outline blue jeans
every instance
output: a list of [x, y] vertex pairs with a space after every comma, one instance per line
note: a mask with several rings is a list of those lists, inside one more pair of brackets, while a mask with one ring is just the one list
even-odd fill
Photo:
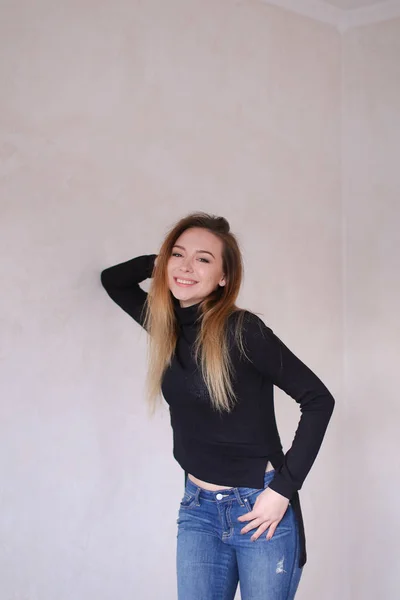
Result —
[[[298, 565], [299, 559], [299, 539], [297, 521], [290, 503], [271, 540], [266, 540], [267, 529], [254, 543], [249, 540], [257, 528], [251, 530], [245, 534], [240, 534], [240, 530], [249, 522], [237, 521], [238, 517], [250, 511], [262, 489], [239, 487], [213, 492], [200, 487], [187, 478], [185, 491], [179, 510], [177, 540], [177, 572], [178, 600], [233, 600], [239, 581], [242, 600], [293, 600], [303, 571]], [[274, 471], [265, 472], [264, 490], [274, 476]]]

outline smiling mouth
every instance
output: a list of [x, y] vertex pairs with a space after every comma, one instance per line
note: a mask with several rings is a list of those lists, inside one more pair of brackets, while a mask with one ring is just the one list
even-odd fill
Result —
[[187, 279], [174, 277], [175, 282], [179, 285], [182, 286], [188, 287], [189, 286], [195, 285], [197, 282], [193, 280], [189, 280]]

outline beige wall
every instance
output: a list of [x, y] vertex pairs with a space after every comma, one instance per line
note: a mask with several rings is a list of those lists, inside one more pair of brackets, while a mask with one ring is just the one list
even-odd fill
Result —
[[343, 195], [346, 228], [344, 239], [345, 334], [345, 363], [347, 452], [349, 459], [348, 481], [349, 525], [348, 563], [351, 598], [396, 600], [400, 594], [400, 573], [398, 567], [400, 528], [398, 514], [398, 499], [400, 474], [398, 441], [400, 412], [397, 392], [400, 350], [400, 323], [398, 315], [400, 304], [400, 193], [400, 19], [347, 32], [343, 38], [344, 74], [343, 80], [344, 100], [343, 140], [344, 160]]
[[[386, 487], [394, 463], [385, 457], [394, 455], [393, 380], [396, 337], [391, 315], [399, 304], [395, 282], [398, 240], [395, 236], [396, 144], [396, 45], [398, 22], [344, 34], [344, 80], [341, 76], [342, 39], [333, 28], [258, 2], [162, 0], [99, 2], [40, 1], [3, 4], [0, 26], [2, 92], [0, 98], [1, 150], [1, 272], [4, 289], [1, 299], [0, 460], [0, 575], [3, 600], [113, 600], [124, 597], [176, 599], [174, 558], [177, 508], [183, 488], [183, 473], [171, 456], [171, 433], [166, 409], [149, 422], [143, 402], [146, 338], [136, 324], [107, 298], [98, 281], [101, 268], [139, 254], [156, 252], [168, 226], [187, 211], [200, 209], [227, 216], [242, 245], [247, 273], [240, 303], [264, 314], [264, 319], [297, 354], [317, 372], [337, 398], [336, 411], [322, 450], [302, 490], [309, 558], [298, 594], [299, 600], [372, 600], [385, 585], [391, 600], [397, 574], [387, 567], [395, 548], [393, 487]], [[286, 446], [291, 442], [299, 415], [294, 401], [277, 391], [277, 415]], [[380, 416], [371, 412], [377, 395], [387, 408]], [[341, 81], [345, 100], [341, 156]], [[370, 333], [378, 342], [376, 353], [369, 350]], [[391, 520], [381, 525], [381, 508]], [[343, 362], [348, 395], [343, 388]], [[343, 221], [346, 244], [342, 252]], [[378, 421], [379, 438], [372, 434]], [[361, 475], [353, 475], [362, 461]]]

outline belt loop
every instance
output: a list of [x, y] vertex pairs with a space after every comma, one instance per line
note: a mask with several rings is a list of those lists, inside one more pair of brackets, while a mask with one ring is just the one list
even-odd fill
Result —
[[199, 496], [201, 491], [201, 489], [198, 485], [195, 494], [194, 499], [196, 506], [200, 506]]
[[244, 506], [244, 503], [242, 499], [238, 488], [236, 486], [233, 490], [235, 494], [237, 500], [240, 506]]

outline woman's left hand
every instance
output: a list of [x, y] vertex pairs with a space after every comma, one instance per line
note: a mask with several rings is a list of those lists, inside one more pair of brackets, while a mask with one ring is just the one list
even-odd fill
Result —
[[289, 505], [289, 499], [269, 488], [267, 488], [259, 494], [251, 511], [244, 515], [238, 517], [238, 521], [251, 521], [239, 533], [244, 534], [252, 529], [257, 528], [250, 540], [255, 541], [265, 530], [270, 528], [266, 537], [268, 541], [272, 538], [279, 523], [282, 519]]

